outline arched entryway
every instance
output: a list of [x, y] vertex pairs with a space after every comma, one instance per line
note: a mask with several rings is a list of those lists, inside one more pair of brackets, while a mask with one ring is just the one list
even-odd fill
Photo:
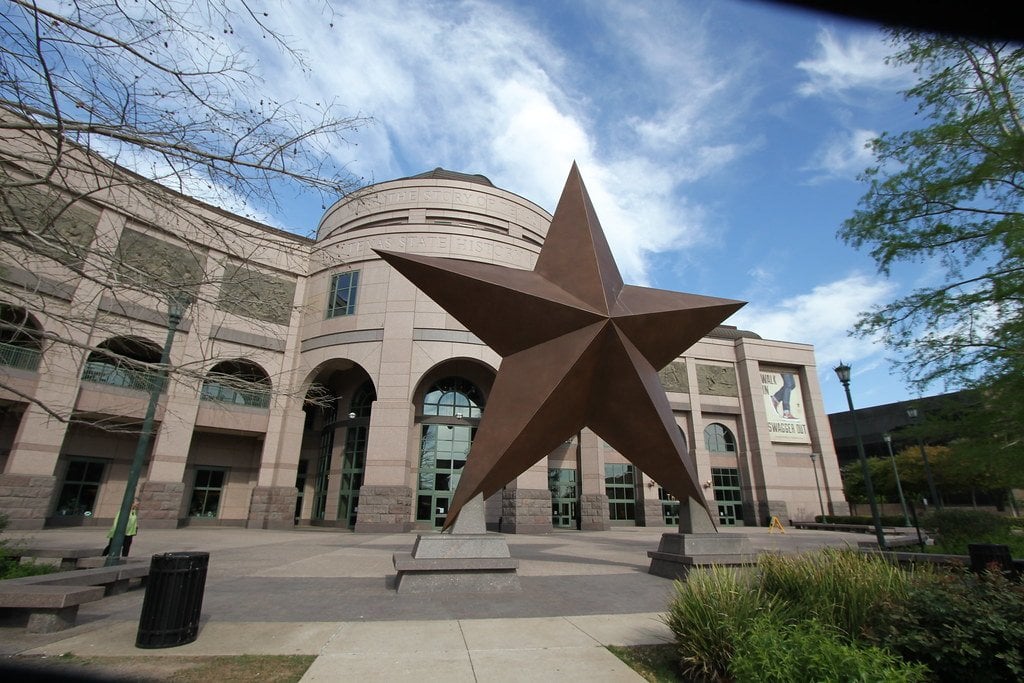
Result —
[[[739, 469], [734, 466], [712, 466], [712, 486], [718, 514], [718, 522], [720, 526], [734, 526], [743, 524], [743, 503]], [[719, 423], [711, 423], [704, 430], [705, 445], [710, 454], [735, 454], [737, 450], [735, 437], [729, 428]]]
[[377, 392], [367, 372], [360, 366], [345, 359], [335, 359], [322, 364], [312, 373], [304, 404], [305, 420], [302, 449], [296, 475], [297, 498], [295, 516], [297, 524], [303, 521], [320, 526], [354, 527], [358, 513], [359, 493], [363, 481], [372, 407]]
[[417, 471], [415, 502], [415, 521], [418, 526], [438, 528], [444, 524], [450, 504], [471, 448], [486, 402], [486, 394], [493, 381], [493, 370], [478, 363], [463, 361], [454, 361], [440, 365], [425, 376], [416, 393], [416, 419], [419, 424], [419, 459]]

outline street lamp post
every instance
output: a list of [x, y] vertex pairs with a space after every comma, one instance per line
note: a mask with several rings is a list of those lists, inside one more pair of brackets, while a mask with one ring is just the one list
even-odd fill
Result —
[[893, 452], [891, 434], [885, 433], [883, 437], [887, 447], [893, 467], [895, 476], [898, 494], [905, 520], [905, 526], [909, 527], [911, 524], [907, 506], [903, 491], [896, 461]]
[[128, 476], [122, 501], [109, 548], [109, 553], [105, 561], [106, 567], [118, 564], [124, 541], [130, 511], [135, 499], [138, 482], [152, 436], [156, 411], [167, 373], [174, 335], [192, 298], [180, 293], [169, 297], [167, 335], [161, 356], [159, 368], [151, 386], [149, 399], [132, 463]]
[[828, 524], [827, 514], [826, 514], [822, 496], [820, 484], [817, 471], [816, 460], [817, 453], [811, 452], [810, 457], [815, 479], [818, 498], [822, 517], [824, 522]]
[[[932, 501], [936, 508], [941, 511], [942, 505], [936, 487], [920, 429], [918, 429], [918, 443], [923, 463], [927, 483]], [[921, 415], [915, 406], [910, 406], [906, 409], [906, 413], [910, 420], [919, 425], [918, 419]]]
[[876, 536], [880, 550], [887, 550], [884, 532], [881, 523], [876, 500], [861, 436], [858, 425], [849, 386], [851, 373], [851, 366], [841, 363], [834, 369], [845, 391], [856, 442], [859, 459], [861, 463], [865, 486], [871, 510]]

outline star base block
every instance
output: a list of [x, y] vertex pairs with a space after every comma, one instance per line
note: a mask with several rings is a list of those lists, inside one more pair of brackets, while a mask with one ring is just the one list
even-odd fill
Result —
[[396, 587], [398, 593], [453, 592], [514, 592], [522, 590], [517, 572], [519, 561], [510, 557], [507, 543], [503, 537], [489, 534], [432, 534], [419, 534], [412, 553], [396, 553], [393, 557], [394, 566], [398, 573]]
[[757, 554], [753, 549], [749, 538], [743, 535], [711, 533], [685, 534], [679, 533], [667, 533], [662, 535], [658, 550], [647, 553], [651, 561], [648, 573], [659, 577], [683, 580], [693, 567], [714, 565], [727, 566], [751, 565], [756, 563]]

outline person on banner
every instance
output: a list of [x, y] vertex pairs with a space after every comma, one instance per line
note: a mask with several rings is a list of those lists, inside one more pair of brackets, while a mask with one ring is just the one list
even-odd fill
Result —
[[[130, 510], [125, 531], [125, 535], [121, 550], [121, 557], [128, 557], [133, 538], [138, 534], [138, 518], [137, 514], [138, 504], [138, 500], [135, 500]], [[102, 553], [103, 556], [107, 556], [110, 552], [110, 548], [117, 525], [119, 517], [119, 512], [115, 517], [112, 525], [107, 535], [108, 542]]]
[[795, 373], [783, 372], [780, 375], [782, 379], [783, 385], [771, 398], [773, 406], [778, 413], [781, 403], [782, 411], [781, 415], [783, 419], [792, 420], [798, 419], [791, 413], [790, 400], [791, 394], [796, 385]]

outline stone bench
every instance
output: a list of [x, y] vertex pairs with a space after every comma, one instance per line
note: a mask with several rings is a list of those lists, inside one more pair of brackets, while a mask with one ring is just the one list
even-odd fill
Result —
[[[875, 533], [875, 527], [870, 524], [852, 524], [840, 523], [806, 522], [794, 521], [790, 520], [790, 526], [797, 529], [814, 530], [822, 530], [871, 534]], [[883, 533], [888, 534], [898, 533], [896, 527], [883, 527]]]
[[149, 564], [144, 562], [76, 570], [9, 580], [3, 583], [20, 583], [28, 585], [87, 586], [98, 586], [104, 588], [106, 596], [121, 594], [127, 591], [131, 586], [132, 581], [138, 579], [139, 585], [143, 585], [149, 573]]
[[104, 595], [104, 588], [100, 586], [74, 586], [31, 584], [8, 585], [9, 581], [0, 582], [0, 608], [11, 609], [28, 612], [26, 627], [30, 633], [49, 633], [59, 631], [74, 626], [77, 616], [79, 605], [101, 599]]
[[0, 609], [28, 612], [27, 630], [34, 633], [50, 633], [74, 626], [79, 604], [126, 592], [136, 581], [138, 586], [144, 585], [149, 573], [149, 564], [144, 561], [107, 567], [67, 571], [35, 576], [22, 577], [0, 581]]
[[[911, 546], [918, 546], [921, 542], [916, 535], [907, 535], [889, 536], [887, 533], [885, 539], [887, 548], [891, 548]], [[877, 540], [858, 541], [858, 548], [878, 548]], [[922, 539], [927, 546], [931, 541], [926, 535], [922, 535]]]
[[24, 548], [12, 547], [7, 549], [7, 556], [19, 561], [25, 558], [44, 559], [60, 559], [59, 567], [63, 570], [74, 569], [80, 565], [80, 561], [86, 558], [102, 557], [102, 548]]

